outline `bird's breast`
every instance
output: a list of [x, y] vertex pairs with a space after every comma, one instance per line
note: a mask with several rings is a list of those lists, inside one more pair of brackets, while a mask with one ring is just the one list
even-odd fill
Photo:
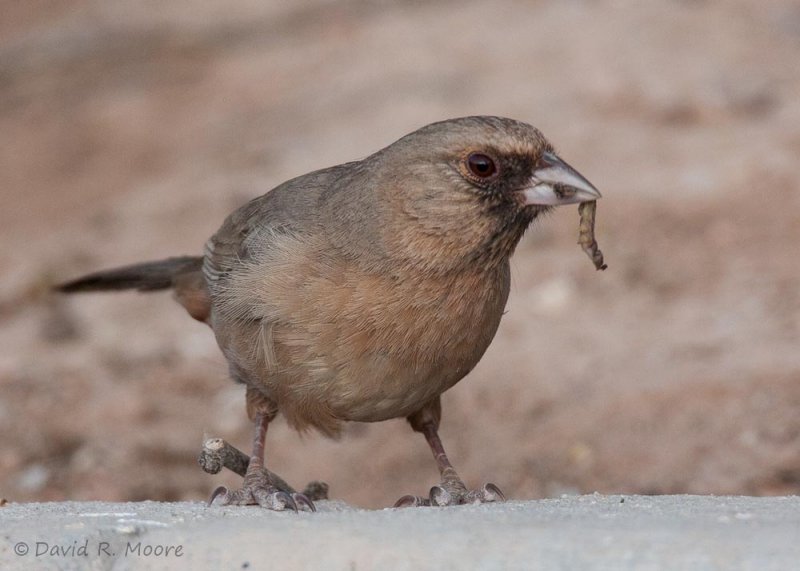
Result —
[[432, 277], [368, 274], [354, 271], [331, 278], [307, 281], [300, 290], [304, 301], [281, 319], [272, 321], [267, 337], [271, 345], [270, 364], [264, 379], [287, 402], [321, 401], [340, 420], [377, 421], [411, 414], [432, 398], [450, 388], [477, 364], [496, 332], [508, 294], [508, 267], [496, 271]]

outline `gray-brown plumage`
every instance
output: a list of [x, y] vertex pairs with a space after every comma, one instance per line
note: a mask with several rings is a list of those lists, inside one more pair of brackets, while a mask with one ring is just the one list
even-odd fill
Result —
[[469, 493], [448, 462], [436, 433], [441, 413], [440, 395], [466, 375], [479, 361], [497, 330], [509, 292], [509, 257], [530, 223], [545, 209], [599, 198], [597, 190], [557, 156], [541, 133], [527, 124], [499, 117], [469, 117], [430, 124], [362, 160], [324, 169], [288, 181], [232, 213], [207, 244], [203, 258], [178, 258], [94, 274], [61, 286], [62, 291], [133, 288], [144, 290], [171, 288], [193, 317], [209, 324], [228, 362], [233, 379], [246, 384], [248, 412], [257, 425], [251, 468], [242, 491], [220, 491], [224, 503], [257, 503], [277, 509], [294, 503], [271, 485], [262, 464], [264, 434], [269, 421], [280, 411], [298, 429], [313, 427], [328, 435], [336, 435], [345, 421], [372, 422], [407, 416], [413, 428], [427, 436], [444, 480], [427, 498], [404, 496], [400, 505], [441, 504], [496, 500], [503, 497], [493, 484]]

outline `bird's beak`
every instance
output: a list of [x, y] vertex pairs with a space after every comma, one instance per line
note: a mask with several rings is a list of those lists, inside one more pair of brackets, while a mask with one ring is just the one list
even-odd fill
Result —
[[569, 165], [553, 153], [545, 152], [538, 162], [533, 172], [528, 186], [518, 192], [522, 194], [525, 205], [558, 206], [596, 200], [602, 197], [600, 192], [585, 178]]

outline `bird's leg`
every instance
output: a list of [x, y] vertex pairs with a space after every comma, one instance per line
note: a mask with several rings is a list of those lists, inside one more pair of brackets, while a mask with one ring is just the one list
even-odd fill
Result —
[[504, 495], [496, 485], [491, 483], [485, 483], [480, 490], [468, 490], [466, 486], [450, 462], [447, 456], [438, 433], [438, 426], [441, 415], [441, 406], [438, 397], [436, 402], [408, 418], [414, 430], [422, 433], [425, 437], [432, 452], [441, 476], [440, 484], [431, 488], [428, 498], [409, 495], [404, 496], [396, 502], [395, 507], [424, 506], [443, 506], [463, 504], [492, 502], [505, 500]]
[[312, 511], [316, 511], [314, 504], [305, 494], [296, 492], [279, 479], [274, 478], [272, 474], [264, 466], [264, 449], [265, 439], [269, 422], [275, 417], [275, 412], [260, 410], [255, 413], [254, 422], [253, 453], [248, 464], [241, 489], [235, 490], [230, 490], [223, 486], [218, 487], [212, 494], [209, 501], [209, 505], [219, 498], [218, 503], [222, 505], [258, 505], [271, 510], [281, 511], [288, 508], [298, 512], [298, 506], [304, 506]]

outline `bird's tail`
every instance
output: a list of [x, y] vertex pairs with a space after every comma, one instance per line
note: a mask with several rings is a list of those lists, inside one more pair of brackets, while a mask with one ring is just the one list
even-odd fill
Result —
[[170, 289], [175, 287], [179, 279], [190, 274], [198, 274], [202, 268], [202, 257], [183, 256], [169, 258], [162, 260], [142, 263], [95, 272], [61, 284], [57, 285], [55, 290], [66, 293], [125, 290], [134, 289], [142, 292]]

